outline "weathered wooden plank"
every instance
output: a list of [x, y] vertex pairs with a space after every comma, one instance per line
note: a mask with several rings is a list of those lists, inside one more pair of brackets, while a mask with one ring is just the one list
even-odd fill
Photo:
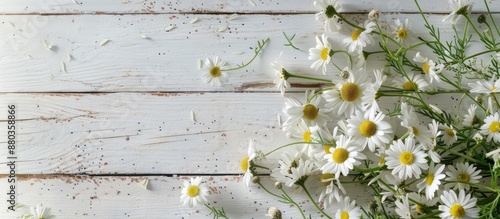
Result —
[[[33, 205], [41, 203], [50, 208], [55, 218], [211, 218], [209, 210], [202, 206], [194, 208], [184, 207], [179, 201], [183, 181], [189, 177], [163, 177], [159, 176], [137, 177], [118, 177], [108, 176], [104, 177], [41, 175], [35, 176], [19, 176], [17, 184], [17, 202], [26, 205]], [[241, 177], [235, 176], [211, 176], [203, 177], [210, 189], [209, 204], [218, 208], [224, 207], [229, 218], [263, 218], [269, 207], [278, 207], [283, 213], [284, 218], [296, 218], [299, 213], [294, 206], [285, 205], [279, 202], [260, 188], [256, 187], [245, 187]], [[366, 207], [371, 197], [366, 196], [370, 189], [348, 184], [344, 184], [349, 196], [357, 201], [359, 205]], [[313, 205], [303, 193], [289, 193], [307, 212], [312, 214], [314, 218], [319, 216]], [[15, 212], [0, 211], [0, 218], [15, 218], [23, 213], [26, 209], [19, 209]], [[268, 188], [274, 191], [270, 177], [263, 177], [262, 181]], [[0, 188], [6, 188], [8, 184], [5, 177], [0, 177]], [[141, 180], [149, 179], [148, 191], [141, 184]], [[7, 209], [7, 203], [3, 200], [0, 205], [1, 209]], [[334, 212], [334, 208], [327, 211]]]
[[[228, 21], [228, 15], [175, 15], [82, 15], [60, 16], [0, 16], [0, 23], [0, 43], [3, 47], [0, 51], [1, 92], [63, 92], [176, 91], [275, 91], [273, 81], [274, 74], [270, 65], [282, 52], [281, 60], [290, 72], [323, 75], [309, 68], [312, 62], [308, 58], [308, 49], [315, 46], [314, 36], [322, 33], [322, 25], [316, 22], [312, 15], [243, 15], [234, 20]], [[267, 37], [271, 39], [261, 56], [245, 69], [232, 72], [228, 83], [220, 88], [204, 84], [201, 79], [201, 72], [198, 68], [198, 59], [212, 58], [218, 55], [232, 67], [251, 59], [257, 41]], [[413, 23], [414, 36], [426, 36], [420, 14], [403, 15], [387, 15], [386, 20], [408, 17]], [[452, 39], [451, 25], [441, 23], [443, 16], [433, 15], [428, 18], [430, 22], [441, 28], [443, 39]], [[341, 40], [350, 36], [350, 29], [331, 34], [333, 49], [342, 49]], [[293, 41], [300, 51], [284, 46], [286, 42], [282, 32], [296, 36]], [[347, 66], [345, 55], [340, 54], [333, 57], [343, 67]], [[374, 58], [369, 58], [370, 66], [381, 68], [383, 63]], [[365, 16], [349, 15], [361, 21]], [[177, 25], [173, 30], [165, 31], [169, 25]], [[193, 18], [200, 18], [196, 23], [189, 23]], [[227, 30], [219, 32], [219, 28], [228, 26]], [[373, 45], [368, 51], [376, 49]], [[331, 71], [335, 71], [331, 65]]]
[[[195, 93], [188, 94], [118, 93], [110, 94], [98, 93], [95, 94], [0, 94], [0, 106], [7, 113], [7, 104], [15, 104], [17, 121], [16, 152], [18, 163], [17, 172], [21, 174], [74, 174], [78, 173], [101, 174], [210, 174], [241, 173], [239, 162], [246, 156], [249, 139], [254, 139], [257, 143], [257, 148], [267, 152], [290, 141], [281, 130], [277, 115], [282, 113], [284, 98], [278, 93]], [[431, 102], [444, 109], [451, 110], [455, 108], [460, 98], [442, 94], [429, 97]], [[381, 98], [381, 108], [391, 109], [396, 102], [395, 98]], [[1, 126], [0, 142], [5, 143], [7, 139], [7, 125], [4, 121]], [[0, 150], [0, 163], [8, 162], [7, 148]], [[270, 157], [269, 162], [273, 162], [279, 157], [279, 153]], [[8, 114], [1, 113], [0, 120], [5, 121]], [[0, 173], [8, 173], [8, 169], [2, 168]], [[296, 94], [297, 98], [303, 99], [303, 94]], [[194, 121], [191, 115], [191, 110], [195, 115]], [[281, 114], [283, 121], [287, 118]]]
[[[113, 0], [104, 2], [97, 0], [46, 0], [42, 1], [32, 0], [26, 0], [10, 1], [4, 0], [0, 2], [1, 8], [1, 13], [10, 14], [32, 14], [39, 13], [48, 14], [105, 13], [149, 13], [153, 14], [164, 13], [266, 13], [314, 13], [318, 10], [314, 7], [312, 0], [275, 0], [271, 1], [263, 0], [237, 0], [233, 1], [217, 0], [210, 1], [188, 0], [179, 1], [125, 0]], [[343, 12], [366, 12], [376, 8], [382, 11], [389, 12], [417, 12], [418, 10], [413, 0], [392, 0], [380, 2], [375, 0], [365, 1], [358, 1], [340, 0]], [[420, 2], [422, 9], [427, 12], [438, 13], [448, 13], [451, 9], [446, 0], [432, 1], [421, 1]], [[474, 6], [475, 11], [485, 11], [484, 3], [481, 1], [477, 1]], [[489, 2], [491, 8], [497, 8], [500, 4], [494, 0]]]

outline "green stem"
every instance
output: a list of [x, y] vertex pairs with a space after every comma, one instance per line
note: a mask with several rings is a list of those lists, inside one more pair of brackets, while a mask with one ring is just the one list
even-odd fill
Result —
[[316, 202], [310, 194], [306, 187], [305, 188], [304, 184], [300, 184], [300, 185], [304, 190], [307, 195], [316, 208], [326, 217], [330, 219], [332, 219], [329, 215], [324, 212], [317, 204]]
[[454, 150], [450, 150], [450, 149], [444, 147], [436, 146], [436, 147], [440, 149], [445, 150], [454, 155], [456, 155], [463, 158], [476, 163], [486, 166], [488, 166], [488, 163], [478, 160], [464, 154], [458, 152]]
[[258, 46], [259, 47], [255, 48], [255, 53], [251, 60], [248, 62], [240, 66], [233, 68], [225, 69], [221, 69], [221, 71], [229, 71], [238, 70], [244, 68], [252, 63], [255, 59], [260, 53], [263, 49], [264, 46], [269, 42], [270, 38], [265, 39], [267, 40], [258, 41]]
[[308, 142], [295, 142], [287, 144], [286, 144], [274, 149], [271, 151], [265, 154], [265, 156], [267, 156], [283, 148], [285, 148], [293, 145], [304, 144], [320, 144], [322, 143]]
[[435, 211], [437, 212], [432, 212], [425, 215], [424, 216], [415, 218], [416, 219], [422, 219], [433, 218], [435, 216], [440, 214], [441, 212], [439, 211]]
[[332, 82], [331, 80], [318, 78], [306, 76], [297, 75], [291, 74], [289, 72], [289, 77], [293, 77], [298, 78], [312, 80], [326, 82], [330, 83]]
[[497, 26], [494, 18], [493, 17], [488, 4], [487, 1], [488, 0], [484, 0], [485, 5], [491, 20], [496, 30], [498, 35], [500, 35], [500, 32]]
[[299, 205], [294, 201], [292, 199], [282, 188], [281, 190], [290, 202], [299, 210], [301, 214], [303, 219], [306, 219], [306, 216], [305, 216], [303, 211]]
[[281, 199], [282, 197], [270, 191], [259, 181], [258, 184], [263, 189], [269, 194], [276, 197]]

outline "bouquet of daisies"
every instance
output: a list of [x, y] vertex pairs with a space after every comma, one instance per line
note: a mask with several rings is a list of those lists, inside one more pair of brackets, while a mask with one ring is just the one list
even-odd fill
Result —
[[[288, 193], [292, 190], [306, 195], [319, 213], [328, 218], [496, 218], [500, 213], [500, 112], [500, 43], [496, 42], [500, 32], [485, 0], [487, 12], [483, 15], [471, 15], [473, 3], [468, 0], [449, 0], [453, 11], [442, 20], [451, 25], [454, 36], [452, 40], [443, 39], [439, 29], [429, 21], [415, 1], [428, 35], [415, 37], [408, 19], [385, 20], [380, 11], [372, 10], [365, 21], [350, 20], [341, 13], [343, 7], [335, 0], [320, 0], [313, 2], [319, 11], [314, 17], [324, 25], [325, 33], [316, 37], [316, 46], [309, 49], [310, 68], [321, 72], [315, 77], [294, 72], [276, 61], [271, 63], [276, 75], [274, 82], [285, 98], [283, 131], [294, 141], [265, 153], [255, 148], [260, 146], [249, 143], [248, 156], [240, 161], [246, 186], [257, 184], [272, 197], [299, 209], [300, 216], [286, 215], [295, 218], [308, 216]], [[228, 78], [227, 71], [239, 69], [248, 65], [251, 61], [235, 68], [227, 68], [224, 62], [218, 59], [205, 61], [204, 79], [206, 83], [221, 84]], [[181, 200], [186, 204], [206, 203], [207, 190], [197, 178], [185, 183]], [[302, 98], [286, 94], [291, 80], [318, 81], [325, 85], [319, 90], [307, 90]], [[344, 188], [345, 182], [371, 188], [373, 200], [360, 206]], [[455, 108], [440, 108], [438, 102], [444, 93], [458, 102]], [[281, 154], [277, 164], [265, 166], [263, 160], [279, 150]], [[268, 188], [260, 181], [260, 175], [269, 174], [275, 182], [275, 188]], [[328, 37], [338, 31], [349, 32], [348, 37], [340, 41]], [[227, 217], [224, 211], [207, 205], [216, 217]], [[268, 214], [273, 218], [282, 218], [280, 209], [270, 208]], [[256, 48], [255, 57], [259, 54], [268, 40], [262, 40]], [[383, 67], [371, 67], [370, 62], [384, 61]], [[293, 48], [293, 38], [285, 36]], [[332, 47], [341, 44], [341, 49]]]

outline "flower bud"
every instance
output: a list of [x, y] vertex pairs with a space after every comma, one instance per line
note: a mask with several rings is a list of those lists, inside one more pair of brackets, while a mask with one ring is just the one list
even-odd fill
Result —
[[256, 184], [260, 182], [260, 177], [258, 176], [254, 176], [252, 179], [252, 183]]
[[373, 10], [369, 12], [368, 17], [369, 20], [374, 21], [378, 20], [380, 17], [381, 12], [379, 10], [375, 9], [373, 9]]
[[270, 207], [268, 210], [268, 214], [266, 215], [272, 217], [272, 219], [282, 219], [282, 214], [280, 210], [275, 207]]
[[376, 202], [375, 201], [371, 201], [369, 204], [370, 209], [375, 210], [379, 207], [378, 206]]
[[276, 181], [275, 186], [277, 189], [282, 189], [282, 185], [283, 186], [281, 182], [277, 182]]
[[484, 138], [483, 137], [480, 133], [476, 133], [473, 137], [473, 138], [478, 144], [481, 143], [481, 142]]
[[483, 14], [481, 14], [477, 19], [478, 23], [486, 23], [486, 16]]

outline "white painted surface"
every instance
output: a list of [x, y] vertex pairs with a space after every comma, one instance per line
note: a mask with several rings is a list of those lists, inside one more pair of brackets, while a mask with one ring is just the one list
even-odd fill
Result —
[[[18, 108], [19, 147], [17, 151], [19, 157], [18, 174], [42, 174], [20, 176], [18, 201], [29, 206], [41, 202], [52, 208], [57, 218], [207, 218], [208, 211], [203, 208], [192, 209], [180, 206], [179, 199], [183, 179], [169, 175], [195, 174], [208, 175], [206, 179], [212, 188], [211, 204], [224, 207], [232, 218], [262, 218], [267, 208], [278, 205], [289, 219], [298, 214], [295, 209], [281, 204], [261, 190], [244, 188], [238, 177], [227, 175], [240, 173], [239, 161], [245, 155], [248, 139], [253, 138], [267, 151], [289, 141], [280, 130], [276, 115], [281, 113], [283, 98], [275, 91], [269, 64], [283, 51], [282, 63], [290, 70], [322, 75], [309, 69], [308, 49], [314, 45], [314, 36], [322, 32], [321, 25], [314, 20], [315, 9], [311, 1], [290, 0], [268, 1], [253, 0], [257, 6], [253, 6], [246, 0], [230, 1], [132, 1], [60, 0], [44, 1], [26, 0], [13, 2], [2, 0], [0, 7], [0, 24], [0, 108], [14, 103]], [[201, 83], [197, 59], [219, 56], [232, 65], [248, 60], [252, 55], [256, 41], [269, 36], [271, 41], [260, 57], [246, 69], [234, 72], [228, 84], [222, 87], [212, 87]], [[412, 1], [347, 1], [342, 1], [346, 12], [366, 12], [376, 7], [384, 11], [411, 13], [385, 15], [388, 20], [395, 17], [408, 18], [412, 21], [420, 21]], [[422, 4], [426, 12], [446, 12], [450, 9], [446, 0]], [[433, 24], [443, 28], [443, 37], [452, 37], [449, 26], [440, 23], [445, 14], [432, 14], [427, 17]], [[444, 95], [430, 97], [444, 108], [456, 106], [456, 100]], [[302, 50], [296, 51], [282, 45], [286, 42], [281, 32], [298, 35], [293, 42]], [[296, 80], [294, 91], [303, 91], [305, 87], [317, 87], [322, 85]], [[6, 214], [3, 200], [0, 205], [0, 218], [15, 218], [20, 212]], [[5, 174], [6, 150], [2, 147], [0, 151], [1, 174]], [[151, 180], [151, 190], [145, 190], [138, 184], [145, 176]], [[416, 34], [424, 34], [422, 23], [413, 23]], [[365, 194], [363, 188], [352, 188], [355, 197]], [[5, 143], [6, 135], [4, 125], [0, 130], [0, 142]], [[330, 35], [341, 39], [351, 34], [347, 31]], [[227, 20], [233, 12], [246, 13], [233, 20]], [[365, 18], [365, 14], [351, 14], [347, 16], [361, 20]], [[301, 197], [301, 204], [312, 210], [312, 204]], [[3, 195], [6, 182], [5, 175], [0, 181]], [[107, 176], [78, 176], [74, 174], [104, 174]], [[6, 120], [7, 113], [0, 113], [0, 120]], [[484, 12], [480, 1], [475, 9]], [[366, 205], [368, 197], [364, 196], [360, 202]], [[192, 121], [191, 110], [196, 115], [196, 121]], [[384, 100], [389, 108], [392, 100]], [[219, 32], [220, 28], [226, 26], [227, 30]], [[372, 66], [380, 66], [381, 62], [375, 62]], [[47, 17], [36, 14], [53, 14]], [[492, 2], [492, 9], [499, 2]], [[197, 23], [189, 22], [198, 17]]]

